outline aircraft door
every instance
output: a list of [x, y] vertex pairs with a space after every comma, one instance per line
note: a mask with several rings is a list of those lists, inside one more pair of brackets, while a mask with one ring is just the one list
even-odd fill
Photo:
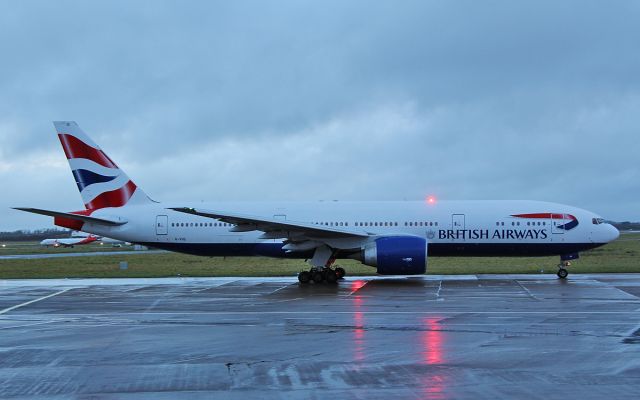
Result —
[[465, 215], [463, 214], [452, 214], [452, 229], [455, 230], [464, 230], [465, 228]]
[[554, 234], [560, 234], [564, 233], [564, 229], [560, 228], [560, 226], [562, 226], [567, 222], [565, 219], [565, 215], [563, 214], [551, 214], [551, 232]]
[[159, 235], [167, 235], [168, 233], [168, 216], [166, 215], [158, 215], [156, 218], [156, 234]]

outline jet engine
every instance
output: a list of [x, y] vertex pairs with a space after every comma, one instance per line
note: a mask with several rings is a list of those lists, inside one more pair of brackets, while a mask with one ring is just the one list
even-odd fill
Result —
[[406, 275], [423, 274], [426, 272], [427, 260], [427, 243], [426, 239], [414, 236], [390, 236], [386, 237], [380, 237], [376, 239], [362, 248], [360, 259], [365, 265], [376, 267], [378, 274], [387, 275]]

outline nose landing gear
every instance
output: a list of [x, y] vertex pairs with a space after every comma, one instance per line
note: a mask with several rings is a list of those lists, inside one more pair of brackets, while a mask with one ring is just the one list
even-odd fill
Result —
[[558, 264], [558, 269], [557, 276], [561, 279], [566, 279], [568, 275], [567, 267], [571, 266], [571, 260], [575, 260], [579, 258], [579, 253], [571, 253], [567, 254], [560, 255], [560, 264]]
[[566, 279], [568, 275], [568, 271], [569, 270], [565, 269], [571, 265], [570, 261], [562, 261], [560, 262], [562, 263], [558, 264], [558, 269], [557, 276], [561, 279]]

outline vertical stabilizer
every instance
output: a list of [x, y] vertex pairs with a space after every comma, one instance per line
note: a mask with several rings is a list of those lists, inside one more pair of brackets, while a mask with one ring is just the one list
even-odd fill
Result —
[[130, 204], [140, 204], [152, 202], [148, 197], [100, 148], [95, 142], [84, 133], [74, 121], [55, 121], [54, 125], [86, 208], [92, 210], [110, 207], [120, 207]]

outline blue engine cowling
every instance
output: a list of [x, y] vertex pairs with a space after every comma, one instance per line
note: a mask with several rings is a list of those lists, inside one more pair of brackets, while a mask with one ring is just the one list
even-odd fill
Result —
[[423, 274], [426, 272], [427, 260], [427, 241], [423, 238], [411, 236], [391, 236], [387, 237], [382, 237], [367, 245], [363, 249], [361, 258], [363, 263], [377, 268], [377, 273], [384, 275], [404, 275]]

